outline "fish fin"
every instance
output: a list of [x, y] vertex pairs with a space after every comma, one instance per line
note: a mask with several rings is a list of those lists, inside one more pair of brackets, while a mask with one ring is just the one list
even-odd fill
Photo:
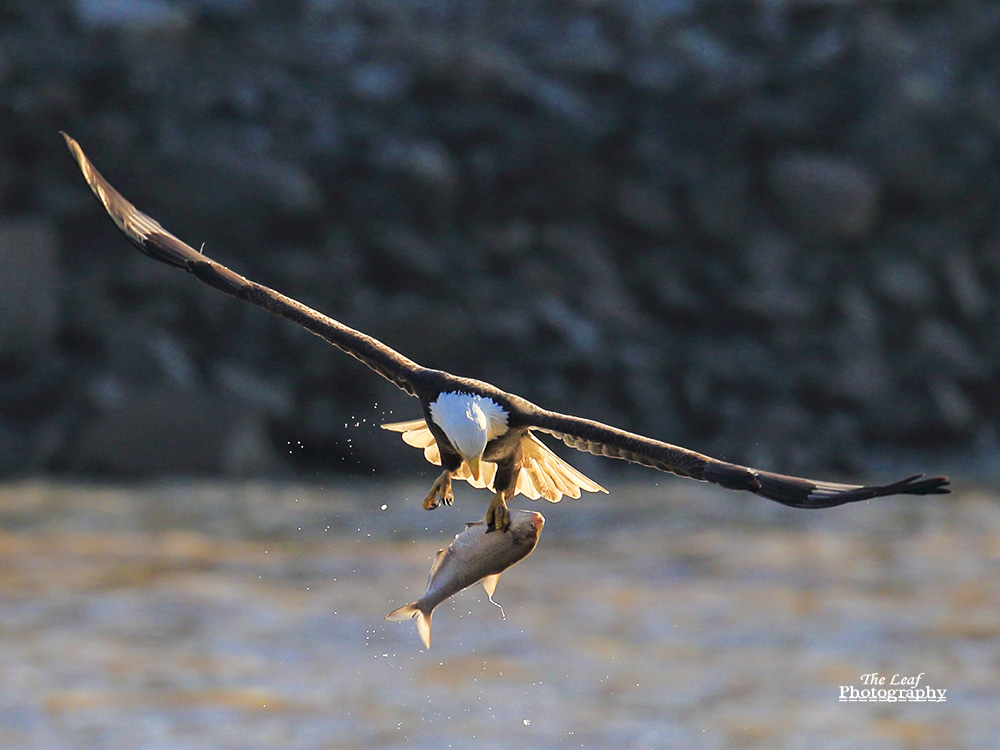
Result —
[[432, 564], [428, 577], [428, 584], [442, 564], [448, 553], [448, 548], [443, 548], [438, 551]]
[[429, 650], [431, 646], [431, 622], [432, 612], [424, 613], [418, 610], [416, 618], [416, 623], [417, 629], [425, 648]]
[[483, 586], [488, 596], [489, 602], [501, 610], [502, 619], [506, 619], [504, 611], [502, 606], [492, 598], [496, 588], [501, 573], [498, 573], [485, 577], [482, 581]]
[[482, 579], [482, 584], [486, 592], [491, 600], [496, 588], [500, 575], [501, 574], [497, 573], [486, 577]]
[[414, 618], [420, 612], [416, 602], [412, 602], [387, 614], [384, 619], [388, 621], [399, 622]]
[[415, 618], [417, 629], [425, 648], [430, 649], [431, 635], [431, 622], [432, 612], [425, 612], [418, 606], [418, 602], [413, 602], [397, 609], [391, 612], [385, 616], [385, 620], [396, 622], [400, 622]]

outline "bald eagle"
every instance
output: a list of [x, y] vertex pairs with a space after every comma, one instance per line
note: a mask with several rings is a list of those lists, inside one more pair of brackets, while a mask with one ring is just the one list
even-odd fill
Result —
[[188, 271], [204, 283], [295, 322], [349, 354], [421, 402], [423, 417], [417, 420], [383, 425], [386, 429], [399, 432], [407, 444], [423, 449], [427, 460], [443, 468], [422, 505], [427, 509], [453, 504], [452, 480], [459, 479], [494, 492], [485, 517], [489, 528], [506, 532], [511, 522], [507, 502], [516, 494], [557, 502], [565, 495], [578, 499], [581, 492], [608, 492], [559, 458], [535, 434], [549, 433], [577, 450], [633, 462], [684, 477], [715, 483], [729, 489], [747, 491], [795, 508], [823, 508], [895, 494], [924, 495], [949, 493], [947, 477], [915, 475], [890, 484], [866, 486], [824, 482], [752, 469], [583, 418], [550, 411], [485, 382], [423, 367], [372, 337], [351, 328], [292, 299], [237, 274], [189, 246], [133, 206], [105, 180], [70, 136], [62, 134], [90, 187], [121, 232], [148, 257]]

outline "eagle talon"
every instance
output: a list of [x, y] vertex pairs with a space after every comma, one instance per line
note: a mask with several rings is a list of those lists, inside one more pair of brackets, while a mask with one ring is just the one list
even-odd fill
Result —
[[445, 471], [436, 479], [429, 494], [423, 502], [423, 507], [427, 510], [432, 510], [438, 507], [442, 503], [447, 506], [453, 505], [454, 501], [454, 497], [451, 484], [451, 472]]
[[487, 525], [487, 533], [495, 531], [506, 532], [511, 526], [510, 513], [502, 493], [498, 492], [494, 497], [487, 510], [485, 518]]

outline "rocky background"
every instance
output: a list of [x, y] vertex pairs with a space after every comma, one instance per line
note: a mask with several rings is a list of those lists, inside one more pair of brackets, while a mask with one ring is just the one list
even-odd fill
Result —
[[362, 366], [295, 327], [131, 251], [90, 195], [56, 131], [72, 133], [111, 182], [165, 226], [226, 265], [382, 339], [423, 364], [489, 380], [546, 406], [590, 416], [733, 460], [785, 471], [859, 473], [887, 461], [989, 474], [997, 448], [1000, 297], [1000, 6], [994, 2], [867, 2], [846, 0], [388, 1], [376, 0], [5, 0], [0, 7], [0, 473], [79, 472], [98, 474], [413, 471], [420, 457], [374, 425], [417, 415], [416, 404]]

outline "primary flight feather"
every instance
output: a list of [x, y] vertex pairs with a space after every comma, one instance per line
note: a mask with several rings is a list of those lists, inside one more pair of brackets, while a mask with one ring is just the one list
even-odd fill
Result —
[[62, 133], [87, 182], [121, 232], [144, 253], [154, 259], [185, 270], [212, 287], [255, 304], [296, 323], [354, 357], [420, 401], [424, 418], [382, 426], [401, 433], [406, 443], [423, 449], [428, 460], [443, 467], [422, 505], [428, 509], [453, 502], [452, 479], [462, 479], [495, 492], [484, 519], [490, 528], [505, 531], [511, 526], [507, 503], [516, 493], [557, 502], [564, 495], [579, 497], [581, 491], [608, 492], [551, 452], [533, 433], [549, 433], [577, 450], [633, 462], [684, 477], [715, 483], [729, 489], [744, 490], [796, 508], [823, 508], [894, 494], [922, 495], [948, 493], [948, 477], [915, 475], [889, 484], [865, 486], [824, 482], [777, 474], [728, 463], [679, 447], [583, 418], [549, 411], [485, 382], [425, 368], [378, 341], [273, 290], [242, 277], [195, 250], [132, 205], [106, 181], [89, 160], [75, 140]]

